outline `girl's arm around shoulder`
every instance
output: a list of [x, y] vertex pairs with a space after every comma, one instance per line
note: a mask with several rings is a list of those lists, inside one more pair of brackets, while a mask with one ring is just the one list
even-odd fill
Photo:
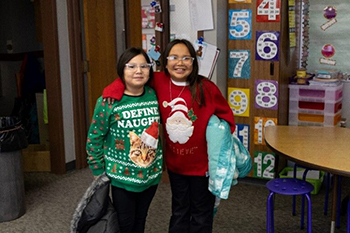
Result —
[[120, 100], [122, 97], [125, 89], [125, 85], [124, 84], [120, 78], [117, 78], [116, 80], [111, 83], [111, 84], [104, 88], [103, 93], [103, 98], [112, 98], [118, 100]]
[[152, 87], [152, 88], [158, 90], [156, 89], [160, 87], [158, 86], [162, 86], [162, 84], [166, 78], [166, 76], [165, 72], [161, 71], [157, 71], [153, 73], [153, 79], [149, 82], [149, 86]]
[[214, 114], [219, 118], [225, 120], [230, 126], [231, 132], [232, 134], [235, 130], [235, 122], [233, 112], [230, 107], [226, 99], [223, 95], [218, 87], [211, 81], [207, 79], [203, 79], [204, 88], [203, 88], [205, 92], [209, 92], [211, 99], [210, 101], [214, 101], [213, 102], [215, 106], [215, 112]]

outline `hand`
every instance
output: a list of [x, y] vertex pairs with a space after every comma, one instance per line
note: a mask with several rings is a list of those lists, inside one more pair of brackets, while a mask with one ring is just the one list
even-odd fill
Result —
[[113, 104], [115, 100], [114, 98], [108, 97], [106, 98], [104, 98], [103, 101], [106, 102], [106, 100], [108, 104]]
[[101, 175], [97, 176], [94, 176], [94, 180], [97, 180], [100, 176]]

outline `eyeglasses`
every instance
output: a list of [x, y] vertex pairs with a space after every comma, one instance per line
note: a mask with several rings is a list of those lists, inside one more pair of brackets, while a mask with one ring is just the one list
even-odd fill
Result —
[[139, 68], [144, 72], [149, 71], [153, 64], [151, 63], [140, 64], [140, 65], [135, 64], [131, 63], [127, 63], [126, 65], [125, 63], [125, 66], [127, 70], [135, 72]]
[[192, 64], [194, 60], [194, 58], [192, 57], [187, 56], [180, 58], [177, 56], [174, 55], [172, 56], [167, 57], [168, 60], [172, 62], [177, 62], [181, 61], [185, 64], [188, 65], [192, 65]]

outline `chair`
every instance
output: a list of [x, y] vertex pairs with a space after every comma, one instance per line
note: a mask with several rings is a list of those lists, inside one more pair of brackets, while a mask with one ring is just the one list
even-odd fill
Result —
[[[307, 232], [310, 233], [312, 232], [312, 226], [311, 221], [312, 217], [311, 208], [311, 202], [310, 193], [314, 189], [313, 185], [306, 181], [292, 178], [276, 178], [267, 182], [266, 187], [271, 191], [267, 199], [267, 233], [274, 232], [274, 225], [273, 202], [273, 197], [275, 193], [283, 195], [302, 195], [306, 197], [308, 203], [307, 222]], [[302, 211], [302, 221], [303, 219], [304, 211]]]

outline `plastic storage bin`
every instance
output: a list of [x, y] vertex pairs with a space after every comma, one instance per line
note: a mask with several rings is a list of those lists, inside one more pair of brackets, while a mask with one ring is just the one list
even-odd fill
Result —
[[318, 102], [300, 101], [291, 99], [289, 102], [289, 107], [290, 111], [297, 112], [305, 113], [320, 114], [334, 114], [338, 112], [342, 109], [342, 98], [335, 102]]
[[[323, 180], [324, 178], [325, 172], [321, 171], [320, 172], [320, 178], [318, 179], [311, 179], [307, 178], [306, 181], [310, 182], [314, 187], [314, 190], [310, 193], [313, 194], [318, 194], [319, 191], [322, 185]], [[282, 178], [294, 178], [292, 177], [287, 175], [289, 171], [291, 171], [295, 170], [291, 167], [286, 167], [279, 173], [279, 177]], [[303, 170], [298, 168], [297, 170]], [[297, 178], [300, 179], [301, 181], [301, 178]]]
[[334, 87], [325, 86], [305, 85], [289, 85], [289, 125], [323, 126], [336, 126], [341, 119], [342, 104], [343, 84]]
[[341, 119], [341, 111], [337, 111], [339, 112], [335, 114], [326, 114], [328, 113], [322, 114], [303, 113], [301, 112], [289, 111], [289, 125], [297, 125], [318, 126], [334, 126], [338, 124], [338, 123]]
[[343, 97], [342, 96], [343, 84], [342, 84], [335, 87], [320, 86], [300, 85], [289, 85], [289, 89], [290, 93], [289, 92], [290, 99], [296, 100], [300, 100], [317, 102], [336, 101]]

